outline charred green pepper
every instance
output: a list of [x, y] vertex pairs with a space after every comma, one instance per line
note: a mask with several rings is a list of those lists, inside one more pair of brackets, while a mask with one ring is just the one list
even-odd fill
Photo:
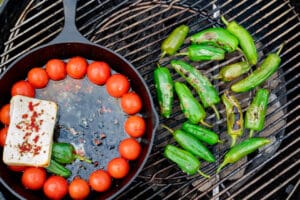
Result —
[[51, 173], [67, 178], [71, 176], [71, 174], [72, 174], [70, 170], [64, 167], [64, 166], [52, 159], [51, 159], [50, 163], [48, 167], [46, 167], [46, 170], [50, 172]]
[[92, 161], [84, 157], [77, 154], [73, 145], [69, 143], [65, 143], [59, 142], [61, 143], [56, 142], [58, 143], [53, 143], [52, 148], [52, 159], [62, 164], [68, 164], [72, 163], [75, 159], [78, 159], [86, 162], [91, 163]]
[[240, 105], [238, 101], [235, 97], [235, 96], [229, 94], [228, 90], [227, 89], [221, 97], [223, 102], [225, 106], [226, 115], [227, 127], [227, 132], [229, 136], [230, 136], [232, 140], [231, 147], [235, 145], [237, 137], [241, 136], [243, 133], [243, 129], [244, 123], [242, 110]]
[[168, 144], [165, 148], [164, 151], [164, 156], [168, 159], [177, 164], [178, 167], [184, 172], [189, 175], [193, 175], [197, 173], [197, 172], [201, 175], [206, 178], [210, 178], [210, 176], [204, 173], [200, 170], [201, 163], [200, 162], [194, 155], [189, 152], [177, 147], [173, 145]]
[[266, 89], [258, 89], [254, 98], [252, 102], [247, 109], [245, 115], [245, 128], [250, 129], [249, 137], [252, 137], [254, 131], [259, 131], [263, 129], [265, 120], [265, 116], [266, 114], [268, 101], [269, 95], [269, 91]]
[[238, 46], [239, 43], [237, 38], [228, 31], [226, 29], [219, 27], [213, 27], [215, 28], [210, 28], [206, 29], [194, 34], [190, 37], [191, 42], [195, 44], [206, 44], [218, 47], [223, 49], [228, 52], [232, 52], [236, 50]]
[[213, 145], [217, 143], [222, 143], [222, 142], [219, 138], [218, 134], [217, 134], [213, 131], [209, 129], [203, 127], [199, 125], [193, 124], [188, 121], [187, 121], [182, 124], [182, 130], [192, 135], [198, 139], [208, 144]]
[[178, 129], [174, 131], [170, 128], [164, 125], [161, 125], [165, 128], [172, 134], [175, 140], [181, 147], [194, 155], [203, 159], [208, 162], [215, 162], [215, 158], [214, 156], [207, 147], [202, 144], [197, 138], [186, 132], [180, 129]]
[[240, 25], [235, 21], [228, 22], [224, 17], [223, 15], [221, 18], [221, 19], [226, 26], [226, 29], [235, 36], [237, 37], [242, 50], [248, 62], [252, 65], [256, 65], [256, 64], [258, 60], [258, 55], [254, 40], [250, 33], [242, 26]]
[[168, 36], [162, 43], [161, 47], [162, 55], [161, 53], [161, 58], [162, 58], [166, 55], [174, 55], [184, 42], [184, 41], [187, 36], [189, 31], [189, 27], [185, 25], [181, 25], [177, 27], [168, 35]]
[[218, 60], [223, 60], [225, 56], [225, 50], [222, 49], [217, 47], [211, 46], [204, 44], [193, 44], [188, 47], [188, 51], [186, 52], [182, 52], [175, 55], [185, 55], [192, 61], [199, 61]]
[[226, 153], [223, 161], [217, 170], [217, 173], [219, 173], [222, 168], [228, 164], [237, 162], [238, 161], [249, 154], [255, 151], [261, 147], [271, 142], [270, 141], [270, 140], [263, 138], [249, 138], [236, 145], [232, 148]]
[[176, 82], [174, 83], [176, 93], [179, 99], [181, 109], [183, 112], [185, 116], [190, 122], [195, 124], [200, 123], [205, 124], [203, 125], [209, 126], [204, 120], [206, 116], [206, 113], [203, 107], [202, 106], [193, 95], [191, 91], [184, 83]]
[[158, 66], [154, 71], [154, 85], [156, 89], [156, 92], [161, 114], [163, 117], [168, 118], [170, 117], [172, 110], [173, 101], [174, 95], [174, 84], [169, 69], [165, 67], [162, 67], [158, 65]]
[[267, 56], [262, 63], [260, 67], [256, 68], [257, 69], [250, 74], [250, 75], [234, 84], [231, 86], [231, 90], [235, 92], [245, 92], [250, 90], [256, 87], [261, 84], [265, 81], [273, 74], [277, 71], [281, 62], [281, 59], [279, 55], [283, 47], [283, 45], [281, 45], [281, 46], [277, 52], [278, 53], [271, 53], [267, 55]]
[[249, 62], [241, 61], [243, 62], [239, 62], [227, 65], [222, 68], [219, 73], [218, 78], [225, 82], [228, 82], [233, 80], [239, 77], [243, 74], [249, 71], [250, 69], [250, 65], [247, 63]]
[[219, 103], [220, 102], [220, 98], [217, 91], [211, 83], [208, 78], [203, 75], [202, 73], [192, 66], [185, 62], [180, 60], [171, 60], [171, 65], [176, 71], [179, 74], [196, 90], [200, 98], [202, 103], [205, 108], [210, 107], [213, 109], [216, 115], [217, 119], [220, 119], [219, 113], [215, 105]]

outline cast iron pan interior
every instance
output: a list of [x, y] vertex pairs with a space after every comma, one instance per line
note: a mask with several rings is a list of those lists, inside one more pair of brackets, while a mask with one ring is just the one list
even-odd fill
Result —
[[[110, 190], [105, 193], [92, 193], [91, 197], [99, 199], [113, 198], [122, 192], [131, 183], [141, 170], [147, 159], [151, 150], [155, 132], [158, 124], [158, 119], [157, 114], [154, 108], [151, 95], [144, 80], [133, 66], [127, 61], [119, 55], [104, 47], [90, 43], [77, 31], [75, 24], [75, 18], [76, 0], [64, 0], [65, 22], [64, 28], [60, 35], [48, 44], [31, 51], [24, 55], [9, 66], [6, 72], [1, 75], [0, 80], [0, 106], [8, 103], [11, 97], [10, 90], [13, 84], [18, 81], [25, 79], [29, 70], [34, 67], [43, 67], [47, 61], [53, 58], [68, 59], [74, 56], [80, 56], [90, 60], [105, 61], [110, 65], [113, 71], [126, 75], [131, 80], [131, 88], [142, 97], [143, 104], [143, 108], [140, 114], [146, 119], [147, 130], [143, 137], [140, 141], [143, 147], [142, 153], [138, 160], [130, 163], [131, 168], [129, 174], [123, 179], [114, 182]], [[0, 165], [0, 181], [12, 194], [21, 199], [41, 199], [43, 195], [41, 191], [39, 192], [27, 190], [21, 185], [20, 174], [8, 170], [6, 165], [1, 160]], [[106, 151], [102, 154], [109, 154], [112, 149], [117, 150], [117, 142], [114, 147], [110, 146], [106, 146]], [[79, 97], [85, 101], [89, 100], [89, 95]], [[124, 134], [121, 133], [117, 141], [124, 138]], [[118, 128], [124, 125], [120, 123]], [[91, 151], [86, 154], [93, 154]], [[100, 148], [105, 148], [103, 144]], [[59, 140], [59, 133], [54, 133], [58, 135]], [[2, 150], [0, 155], [2, 158]]]

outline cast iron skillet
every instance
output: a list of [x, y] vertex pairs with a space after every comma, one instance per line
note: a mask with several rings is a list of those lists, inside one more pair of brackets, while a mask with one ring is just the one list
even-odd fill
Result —
[[[113, 185], [110, 190], [104, 193], [92, 193], [90, 197], [93, 199], [110, 199], [121, 193], [137, 176], [143, 167], [150, 153], [152, 146], [156, 129], [158, 125], [158, 117], [154, 107], [151, 95], [147, 86], [143, 79], [136, 69], [127, 61], [121, 56], [102, 46], [96, 45], [85, 39], [78, 31], [75, 24], [75, 20], [76, 0], [64, 0], [65, 25], [62, 31], [54, 40], [47, 44], [39, 47], [27, 53], [12, 63], [4, 73], [0, 77], [0, 107], [8, 103], [11, 97], [10, 90], [13, 84], [18, 81], [25, 79], [29, 70], [34, 67], [40, 66], [44, 66], [47, 61], [53, 58], [67, 59], [76, 56], [80, 56], [90, 60], [106, 61], [111, 66], [112, 70], [125, 75], [131, 80], [131, 88], [142, 97], [143, 104], [143, 108], [141, 112], [146, 121], [147, 128], [146, 132], [140, 141], [143, 147], [142, 152], [138, 160], [130, 163], [131, 168], [129, 174], [123, 179], [114, 181]], [[19, 199], [41, 199], [45, 198], [41, 190], [39, 192], [27, 190], [21, 185], [20, 174], [9, 171], [1, 158], [0, 165], [0, 182], [6, 189]], [[100, 145], [99, 147], [104, 155], [110, 155], [110, 150], [117, 149], [118, 141], [114, 144], [106, 145]], [[89, 95], [81, 96], [83, 102], [89, 102]], [[118, 138], [118, 134], [116, 134], [117, 141], [121, 140], [124, 134]], [[117, 128], [121, 129], [123, 125], [121, 122]], [[100, 100], [105, 102], [106, 96]], [[90, 138], [84, 138], [88, 143]], [[94, 152], [87, 152], [91, 156]], [[62, 137], [62, 141], [68, 139]], [[103, 124], [112, 122], [106, 121]], [[61, 139], [58, 133], [58, 139]], [[2, 151], [0, 151], [2, 157]]]

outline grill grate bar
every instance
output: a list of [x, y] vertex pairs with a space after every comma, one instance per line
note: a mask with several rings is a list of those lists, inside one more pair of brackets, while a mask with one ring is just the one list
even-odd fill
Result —
[[297, 189], [299, 192], [298, 188], [300, 184], [300, 178], [299, 178], [296, 184], [293, 189], [288, 196], [286, 200], [290, 200], [291, 198], [295, 193], [296, 191], [297, 193]]

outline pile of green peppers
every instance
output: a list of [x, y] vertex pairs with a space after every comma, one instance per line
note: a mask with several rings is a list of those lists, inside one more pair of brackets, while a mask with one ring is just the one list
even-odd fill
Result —
[[[268, 103], [269, 91], [258, 87], [264, 82], [278, 69], [281, 61], [280, 55], [283, 45], [281, 45], [276, 53], [270, 53], [252, 73], [249, 73], [251, 67], [257, 64], [259, 58], [253, 37], [246, 29], [235, 21], [228, 22], [222, 15], [221, 19], [226, 28], [216, 27], [205, 29], [190, 36], [188, 40], [191, 44], [187, 47], [187, 51], [183, 52], [179, 52], [181, 47], [187, 39], [189, 31], [189, 27], [185, 25], [179, 26], [173, 30], [163, 42], [161, 46], [161, 59], [167, 55], [171, 57], [170, 66], [174, 70], [182, 77], [187, 84], [180, 82], [174, 82], [172, 76], [170, 69], [166, 66], [162, 66], [158, 65], [154, 72], [154, 83], [161, 116], [169, 119], [172, 115], [172, 109], [175, 93], [178, 98], [181, 110], [187, 120], [179, 130], [172, 130], [164, 125], [162, 126], [169, 130], [180, 147], [169, 144], [165, 148], [164, 153], [165, 157], [176, 163], [181, 170], [191, 176], [197, 172], [207, 178], [210, 177], [200, 171], [200, 163], [198, 157], [208, 162], [215, 162], [215, 157], [202, 142], [211, 145], [219, 143], [223, 143], [217, 134], [207, 127], [213, 127], [205, 121], [206, 115], [206, 108], [212, 108], [217, 119], [221, 118], [216, 106], [222, 102], [225, 108], [227, 127], [227, 132], [231, 139], [231, 143], [230, 150], [226, 153], [223, 161], [217, 169], [217, 174], [225, 165], [234, 163], [263, 146], [271, 142], [267, 138], [253, 137], [254, 131], [261, 131], [264, 126], [265, 117]], [[187, 60], [194, 62], [213, 60], [221, 60], [225, 59], [225, 54], [237, 51], [242, 53], [243, 57], [242, 61], [223, 66], [216, 78], [227, 83], [238, 78], [247, 73], [250, 74], [244, 78], [230, 85], [231, 91], [227, 90], [219, 97], [219, 93], [208, 78], [188, 62], [172, 57], [181, 56], [187, 56]], [[249, 106], [244, 114], [239, 102], [233, 93], [247, 92], [256, 88], [256, 94]], [[237, 143], [237, 139], [243, 135], [245, 129], [249, 129], [249, 138], [241, 142]], [[198, 96], [199, 100], [194, 96], [192, 88]]]

